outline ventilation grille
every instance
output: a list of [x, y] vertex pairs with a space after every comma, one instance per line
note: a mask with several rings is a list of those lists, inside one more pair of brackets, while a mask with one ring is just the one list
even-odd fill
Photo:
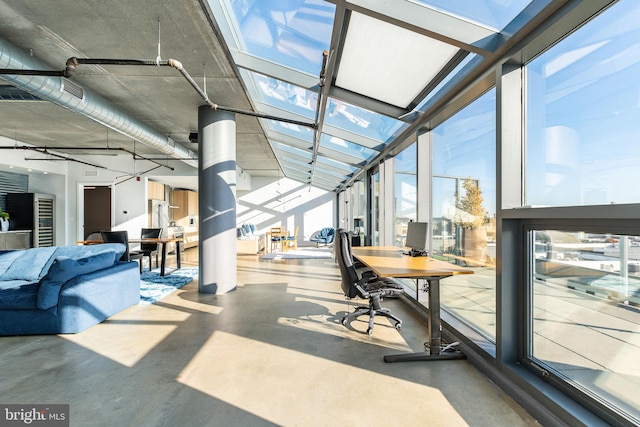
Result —
[[0, 85], [0, 100], [5, 101], [41, 101], [43, 100], [34, 95], [21, 89], [15, 87], [10, 85]]
[[0, 206], [4, 211], [6, 208], [6, 193], [26, 193], [28, 190], [28, 175], [0, 171]]
[[83, 88], [69, 80], [64, 78], [62, 78], [62, 90], [80, 99], [84, 99], [84, 92]]
[[49, 198], [37, 198], [37, 204], [38, 214], [37, 236], [33, 237], [37, 239], [37, 247], [46, 247], [54, 245], [54, 200]]
[[97, 177], [98, 175], [98, 170], [86, 170], [86, 168], [83, 172], [84, 177]]

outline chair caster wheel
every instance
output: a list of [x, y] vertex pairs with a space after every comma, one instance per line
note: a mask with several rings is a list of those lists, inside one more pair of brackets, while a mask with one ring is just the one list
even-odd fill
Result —
[[341, 324], [345, 326], [346, 326], [346, 319], [347, 321], [346, 317], [345, 317], [341, 319]]
[[367, 334], [370, 336], [374, 335], [373, 334], [373, 328], [368, 328], [367, 330]]
[[403, 325], [399, 322], [395, 325], [395, 329], [400, 330], [402, 326]]

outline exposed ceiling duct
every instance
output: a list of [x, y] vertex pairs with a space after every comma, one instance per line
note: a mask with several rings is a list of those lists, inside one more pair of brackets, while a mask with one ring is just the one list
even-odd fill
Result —
[[[118, 109], [98, 95], [63, 77], [35, 75], [16, 75], [8, 74], [1, 77], [19, 88], [35, 95], [42, 99], [52, 102], [97, 122], [124, 135], [166, 154], [176, 158], [193, 167], [197, 167], [196, 153], [181, 145], [176, 143], [172, 139], [141, 122], [133, 118], [127, 113]], [[35, 59], [6, 41], [0, 38], [0, 68], [36, 70], [51, 69], [47, 65]]]

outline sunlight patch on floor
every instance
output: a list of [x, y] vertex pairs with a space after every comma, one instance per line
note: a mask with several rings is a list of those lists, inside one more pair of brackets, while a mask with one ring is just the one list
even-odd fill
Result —
[[191, 310], [195, 310], [204, 313], [214, 314], [218, 315], [222, 313], [225, 308], [207, 303], [203, 303], [189, 300], [185, 299], [180, 299], [180, 307], [186, 309]]
[[[278, 318], [278, 324], [297, 328], [309, 331], [337, 336], [344, 338], [383, 346], [396, 351], [411, 351], [410, 347], [399, 331], [394, 328], [395, 322], [391, 322], [388, 318], [378, 315], [375, 319], [373, 337], [367, 334], [369, 316], [364, 315], [357, 319], [352, 319], [347, 326], [340, 324], [344, 311], [340, 312], [340, 308], [346, 308], [345, 304], [340, 304], [330, 308], [328, 312], [320, 314], [312, 313], [305, 316], [291, 317], [285, 316]], [[295, 303], [305, 302], [317, 304], [316, 300], [300, 297], [296, 297]]]
[[[354, 355], [354, 365], [318, 357], [302, 352], [222, 332], [215, 332], [201, 348], [178, 377], [178, 381], [199, 391], [278, 425], [318, 425], [318, 416], [333, 406], [341, 416], [339, 420], [327, 420], [329, 426], [338, 423], [345, 425], [400, 425], [424, 425], [425, 418], [447, 420], [447, 426], [467, 425], [439, 390], [425, 385], [357, 367], [357, 355]], [[382, 407], [368, 411], [368, 406], [382, 403]], [[385, 396], [385, 390], [393, 390], [395, 397]], [[254, 378], [256, 381], [238, 381], [238, 378]], [[416, 405], [424, 409], [416, 412]]]
[[[179, 326], [172, 324], [161, 324], [155, 325], [147, 319], [136, 326], [135, 319], [129, 323], [123, 319], [119, 319], [125, 323], [104, 323], [97, 325], [83, 333], [71, 335], [60, 335], [60, 337], [90, 350], [117, 363], [128, 367], [132, 367], [148, 354], [160, 343], [170, 335]], [[100, 331], [96, 333], [95, 329], [99, 327]]]
[[180, 302], [180, 306], [173, 307], [162, 305], [164, 303], [171, 304], [170, 300], [157, 304], [151, 304], [134, 306], [107, 319], [106, 323], [113, 322], [134, 322], [140, 319], [144, 319], [145, 322], [153, 321], [164, 322], [170, 321], [175, 322], [181, 322], [187, 320], [192, 314], [182, 309], [182, 301]]

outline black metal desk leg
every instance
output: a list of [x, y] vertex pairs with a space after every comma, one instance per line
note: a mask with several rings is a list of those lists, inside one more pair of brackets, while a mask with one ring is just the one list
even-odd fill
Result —
[[162, 250], [161, 259], [160, 276], [165, 276], [165, 272], [167, 253], [167, 247], [166, 243], [161, 243], [161, 252]]
[[438, 277], [434, 279], [428, 279], [429, 285], [428, 305], [429, 307], [429, 320], [428, 329], [430, 348], [430, 354], [439, 354], [441, 349], [441, 329], [440, 306], [440, 282]]
[[440, 305], [440, 277], [426, 278], [429, 284], [429, 299], [428, 303], [429, 311], [429, 322], [428, 326], [429, 344], [429, 352], [409, 353], [383, 356], [386, 363], [409, 361], [428, 361], [441, 360], [464, 359], [464, 354], [458, 351], [449, 353], [447, 352], [442, 353]]
[[176, 241], [176, 261], [177, 269], [179, 269], [181, 268], [181, 264], [180, 245], [180, 241]]

